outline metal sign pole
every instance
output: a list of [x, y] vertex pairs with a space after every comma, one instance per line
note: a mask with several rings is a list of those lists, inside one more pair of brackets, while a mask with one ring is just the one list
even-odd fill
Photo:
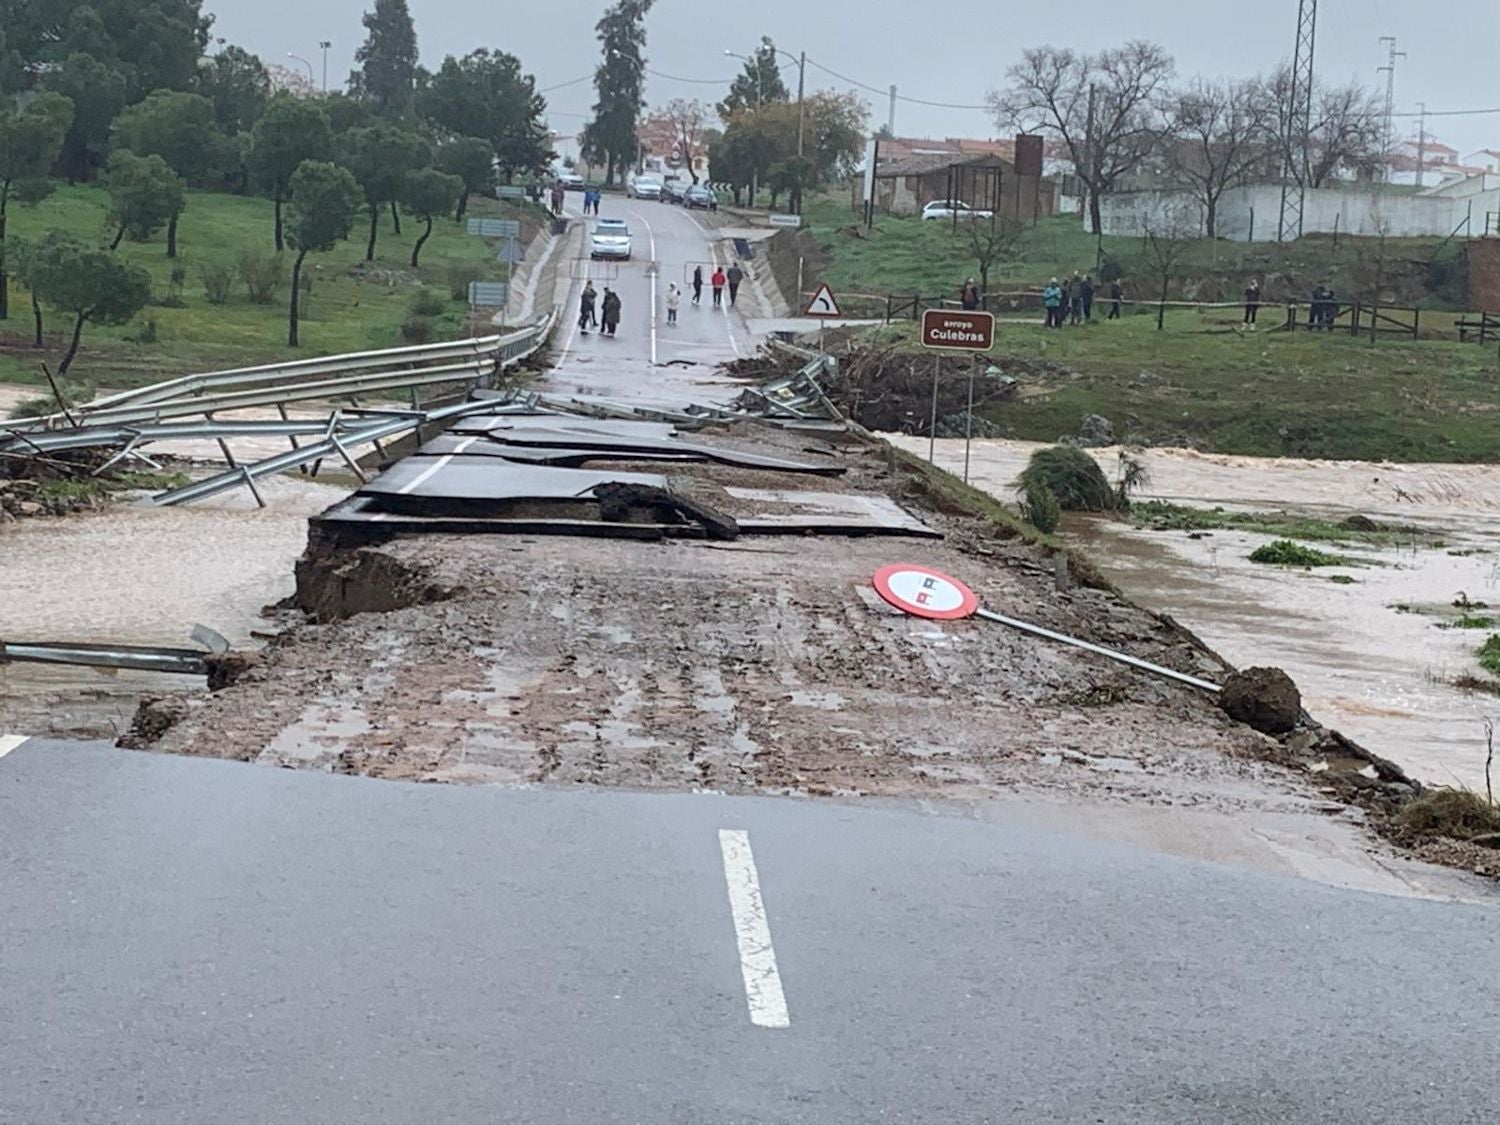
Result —
[[975, 367], [971, 361], [968, 383], [968, 399], [966, 417], [965, 452], [964, 465], [964, 483], [969, 485], [970, 473], [970, 455], [972, 436], [972, 418], [974, 403]]
[[929, 464], [935, 464], [935, 445], [938, 404], [938, 388], [940, 369], [940, 353], [934, 353], [934, 360], [932, 390], [931, 413], [929, 436]]

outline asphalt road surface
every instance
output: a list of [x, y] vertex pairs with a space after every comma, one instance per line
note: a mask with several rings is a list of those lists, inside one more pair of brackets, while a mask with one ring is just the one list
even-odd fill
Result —
[[[709, 280], [716, 264], [729, 268], [727, 249], [700, 220], [703, 216], [676, 205], [609, 195], [601, 201], [600, 217], [624, 219], [632, 232], [633, 254], [631, 262], [590, 261], [586, 247], [596, 219], [586, 217], [583, 256], [563, 263], [575, 281], [558, 338], [559, 346], [548, 389], [638, 400], [680, 401], [685, 397], [721, 397], [730, 384], [712, 377], [712, 367], [756, 350], [742, 315], [728, 306], [727, 288], [722, 307], [714, 308]], [[578, 297], [585, 277], [593, 279], [601, 303], [606, 284], [620, 294], [623, 315], [617, 336], [609, 339], [597, 331], [578, 331]], [[678, 325], [667, 324], [667, 284], [675, 282], [683, 293]], [[692, 306], [690, 281], [694, 266], [702, 266], [705, 282], [701, 305]], [[701, 365], [703, 370], [689, 375], [686, 365]], [[571, 195], [567, 205], [571, 212], [578, 204]]]
[[932, 1123], [1476, 1123], [1496, 1120], [1497, 911], [1490, 907], [1378, 897], [1192, 862], [993, 820], [795, 800], [421, 786], [32, 740], [0, 757], [0, 1025], [5, 1038], [0, 1120], [30, 1125], [410, 1122], [685, 1125]]

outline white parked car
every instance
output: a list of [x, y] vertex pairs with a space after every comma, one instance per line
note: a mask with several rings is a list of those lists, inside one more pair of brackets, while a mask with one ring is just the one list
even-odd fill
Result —
[[640, 175], [632, 178], [627, 182], [626, 191], [628, 197], [646, 200], [660, 200], [662, 196], [662, 185], [660, 181], [652, 177], [644, 175]]
[[558, 181], [565, 190], [574, 191], [581, 191], [587, 186], [583, 176], [573, 171], [564, 170], [558, 174]]
[[932, 201], [924, 206], [921, 216], [923, 220], [952, 220], [956, 217], [960, 220], [987, 220], [993, 218], [993, 211], [973, 209], [961, 201]]
[[602, 218], [597, 221], [591, 236], [590, 255], [592, 259], [631, 260], [632, 246], [630, 231], [623, 220], [614, 218]]

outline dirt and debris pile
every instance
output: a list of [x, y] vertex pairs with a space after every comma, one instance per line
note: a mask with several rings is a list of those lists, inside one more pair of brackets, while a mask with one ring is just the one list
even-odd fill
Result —
[[119, 740], [119, 745], [129, 749], [147, 749], [152, 747], [170, 730], [185, 719], [191, 711], [192, 704], [186, 697], [171, 695], [156, 697], [144, 697], [139, 703], [128, 731]]
[[314, 540], [295, 565], [296, 589], [290, 604], [318, 622], [338, 621], [362, 613], [385, 613], [408, 606], [427, 604], [452, 598], [461, 592], [434, 580], [426, 567], [399, 562], [387, 553], [367, 549], [343, 550]]
[[1282, 669], [1261, 667], [1243, 670], [1229, 677], [1223, 685], [1218, 698], [1220, 706], [1230, 717], [1266, 734], [1279, 735], [1293, 731], [1301, 720], [1302, 712], [1300, 692], [1290, 677]]
[[619, 482], [609, 482], [594, 488], [594, 494], [599, 502], [601, 520], [608, 522], [692, 522], [700, 524], [711, 540], [733, 540], [739, 538], [740, 528], [735, 518], [701, 501], [659, 487]]

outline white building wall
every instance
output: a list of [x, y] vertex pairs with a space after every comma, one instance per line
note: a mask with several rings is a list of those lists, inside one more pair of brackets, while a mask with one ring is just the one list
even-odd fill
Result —
[[[1486, 212], [1500, 211], [1500, 191], [1487, 191], [1464, 197], [1445, 195], [1411, 195], [1352, 190], [1316, 189], [1307, 191], [1303, 219], [1304, 234], [1340, 233], [1359, 236], [1424, 237], [1449, 235], [1467, 221], [1470, 227], [1459, 234], [1483, 234]], [[1115, 194], [1102, 200], [1102, 215], [1105, 234], [1140, 237], [1149, 227], [1160, 231], [1172, 228], [1204, 234], [1203, 207], [1187, 193], [1152, 191]], [[1218, 203], [1217, 236], [1236, 242], [1277, 240], [1281, 198], [1281, 186], [1268, 184], [1228, 190]]]

